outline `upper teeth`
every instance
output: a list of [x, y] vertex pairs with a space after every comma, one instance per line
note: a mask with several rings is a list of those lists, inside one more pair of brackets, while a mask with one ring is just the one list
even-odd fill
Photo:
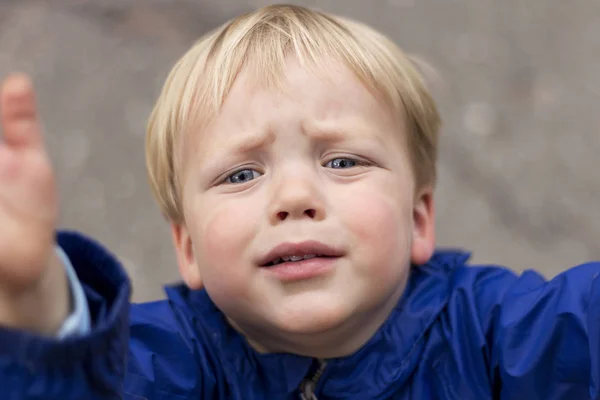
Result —
[[290, 261], [294, 262], [313, 258], [317, 257], [317, 255], [315, 254], [308, 254], [304, 255], [299, 255], [285, 256], [273, 261], [273, 264], [277, 264], [283, 262], [290, 262]]
[[303, 256], [299, 255], [286, 256], [282, 257], [283, 260], [287, 262], [288, 261], [299, 261], [304, 259], [308, 259], [316, 257], [316, 254], [308, 254]]

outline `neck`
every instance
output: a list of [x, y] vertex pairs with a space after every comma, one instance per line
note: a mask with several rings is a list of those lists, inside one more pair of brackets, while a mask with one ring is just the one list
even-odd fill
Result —
[[404, 290], [405, 285], [400, 285], [398, 290], [392, 294], [388, 299], [375, 310], [371, 309], [355, 313], [351, 318], [335, 327], [324, 332], [303, 334], [275, 331], [261, 327], [238, 324], [234, 321], [228, 320], [232, 327], [242, 334], [253, 349], [260, 353], [289, 353], [321, 359], [336, 358], [351, 355], [357, 351], [373, 337], [395, 308]]

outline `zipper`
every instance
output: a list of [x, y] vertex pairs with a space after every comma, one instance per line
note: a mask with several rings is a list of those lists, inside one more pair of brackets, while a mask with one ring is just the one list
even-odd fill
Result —
[[313, 375], [309, 378], [304, 379], [300, 386], [300, 400], [319, 400], [315, 394], [315, 390], [319, 381], [321, 378], [327, 365], [327, 362], [323, 360], [318, 360], [318, 365], [317, 369]]

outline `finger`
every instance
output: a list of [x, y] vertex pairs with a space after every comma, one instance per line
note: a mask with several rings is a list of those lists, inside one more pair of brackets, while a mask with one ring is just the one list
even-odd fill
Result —
[[4, 141], [9, 145], [16, 146], [41, 146], [42, 142], [41, 127], [38, 118], [33, 87], [31, 80], [26, 75], [20, 74], [15, 74], [5, 79], [0, 90], [0, 125], [2, 128]]

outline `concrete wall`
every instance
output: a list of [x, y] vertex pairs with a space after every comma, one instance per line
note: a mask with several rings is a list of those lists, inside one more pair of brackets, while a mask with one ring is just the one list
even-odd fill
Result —
[[[358, 18], [387, 33], [409, 52], [420, 55], [437, 69], [441, 79], [432, 86], [445, 120], [440, 161], [440, 179], [437, 195], [439, 245], [465, 247], [474, 252], [474, 261], [504, 264], [516, 270], [535, 268], [550, 276], [583, 261], [600, 257], [600, 181], [598, 177], [600, 142], [600, 3], [595, 0], [363, 0], [295, 1]], [[167, 226], [151, 198], [144, 171], [143, 140], [146, 119], [169, 68], [201, 34], [239, 13], [270, 3], [266, 1], [200, 0], [54, 0], [50, 1], [0, 0], [0, 76], [17, 69], [31, 73], [36, 81], [51, 153], [59, 173], [62, 202], [62, 226], [80, 230], [98, 238], [123, 260], [133, 276], [136, 301], [162, 297], [161, 285], [178, 277]]]

